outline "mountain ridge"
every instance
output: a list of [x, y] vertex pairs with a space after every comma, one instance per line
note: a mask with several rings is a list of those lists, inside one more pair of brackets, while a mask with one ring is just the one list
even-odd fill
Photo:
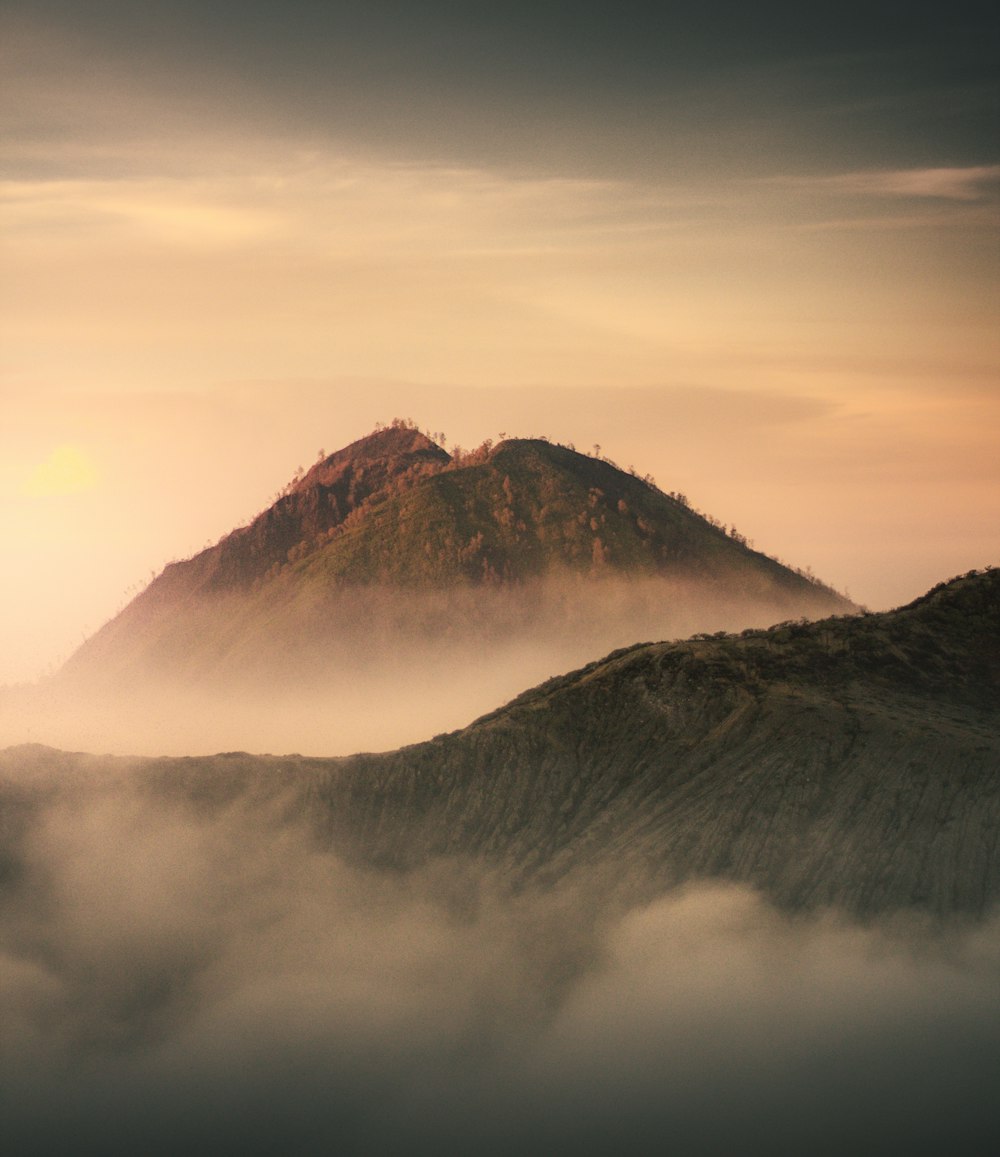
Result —
[[[439, 855], [487, 854], [515, 877], [559, 879], [605, 858], [610, 849], [624, 872], [648, 873], [658, 888], [701, 877], [753, 884], [781, 906], [814, 908], [835, 904], [859, 915], [910, 907], [982, 915], [1000, 900], [1000, 570], [965, 576], [893, 613], [786, 625], [746, 635], [638, 645], [537, 687], [458, 732], [385, 756], [353, 756], [323, 778], [331, 828], [360, 855], [402, 869]], [[929, 653], [938, 658], [935, 670], [925, 670]], [[824, 650], [833, 663], [815, 664]]]
[[[499, 711], [565, 686], [577, 679], [649, 648], [690, 653], [734, 650], [748, 657], [742, 672], [756, 670], [764, 678], [795, 678], [803, 682], [845, 684], [861, 675], [878, 680], [882, 668], [893, 665], [893, 638], [901, 632], [912, 651], [920, 654], [921, 663], [900, 661], [899, 666], [913, 684], [914, 690], [990, 709], [1000, 704], [1000, 571], [988, 566], [942, 582], [908, 603], [877, 615], [866, 611], [860, 616], [835, 616], [817, 621], [795, 620], [733, 633], [698, 634], [689, 639], [662, 643], [638, 642], [523, 692]], [[870, 639], [876, 632], [885, 636], [881, 643]], [[798, 649], [783, 645], [797, 642]]]
[[906, 910], [941, 918], [986, 916], [1000, 901], [1000, 569], [955, 578], [895, 612], [781, 624], [768, 630], [634, 645], [531, 689], [468, 726], [392, 752], [328, 758], [248, 755], [112, 760], [33, 749], [0, 753], [0, 766], [20, 767], [17, 792], [29, 791], [34, 765], [39, 783], [95, 783], [116, 767], [144, 792], [207, 814], [236, 805], [277, 807], [288, 823], [308, 825], [318, 846], [380, 871], [404, 872], [441, 861], [472, 861], [493, 868], [507, 889], [610, 874], [631, 895], [655, 895], [688, 880], [712, 880], [753, 886], [783, 909], [815, 911], [833, 906], [862, 918]]

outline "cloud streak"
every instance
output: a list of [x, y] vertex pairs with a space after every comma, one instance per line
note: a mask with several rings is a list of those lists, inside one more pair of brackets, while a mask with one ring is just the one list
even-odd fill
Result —
[[788, 188], [846, 196], [898, 198], [925, 198], [965, 202], [995, 199], [1000, 185], [1000, 165], [978, 165], [963, 167], [945, 167], [863, 171], [828, 176], [772, 178], [772, 183]]

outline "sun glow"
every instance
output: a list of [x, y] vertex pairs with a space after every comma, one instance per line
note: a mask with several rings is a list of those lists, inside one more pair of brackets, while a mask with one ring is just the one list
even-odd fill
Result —
[[74, 494], [93, 489], [99, 481], [99, 474], [96, 465], [86, 452], [72, 445], [63, 445], [54, 449], [47, 458], [35, 467], [23, 485], [22, 492], [26, 495], [36, 497]]

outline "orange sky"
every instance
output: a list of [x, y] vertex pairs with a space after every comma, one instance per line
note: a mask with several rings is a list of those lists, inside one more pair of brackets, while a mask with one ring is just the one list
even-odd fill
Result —
[[[897, 603], [960, 571], [1000, 561], [1000, 420], [996, 233], [1000, 163], [973, 130], [982, 80], [975, 70], [949, 90], [929, 70], [928, 46], [873, 45], [871, 67], [776, 50], [721, 61], [691, 30], [692, 75], [660, 84], [653, 64], [590, 91], [602, 40], [579, 41], [531, 96], [505, 47], [520, 32], [518, 7], [479, 76], [436, 66], [434, 36], [388, 81], [381, 33], [346, 29], [379, 66], [358, 79], [360, 108], [309, 70], [305, 41], [277, 47], [306, 71], [241, 69], [238, 55], [186, 52], [183, 23], [158, 40], [123, 22], [113, 34], [56, 3], [13, 9], [6, 36], [9, 142], [0, 198], [3, 226], [0, 530], [8, 556], [0, 579], [0, 681], [35, 677], [113, 613], [131, 586], [255, 514], [298, 466], [400, 414], [467, 446], [504, 431], [590, 445], [688, 495], [700, 507], [876, 609]], [[975, 54], [960, 37], [950, 44], [951, 65]], [[936, 110], [916, 132], [917, 112], [934, 97]], [[242, 50], [263, 51], [251, 27]]]

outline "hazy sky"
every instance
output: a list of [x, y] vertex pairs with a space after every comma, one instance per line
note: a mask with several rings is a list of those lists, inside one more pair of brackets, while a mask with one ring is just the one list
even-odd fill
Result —
[[141, 4], [119, 0], [5, 0], [3, 5], [2, 372], [0, 391], [0, 680], [33, 677], [112, 615], [131, 585], [256, 513], [297, 467], [400, 413], [467, 446], [503, 431], [594, 444], [751, 536], [758, 546], [817, 573], [875, 609], [907, 600], [943, 577], [1000, 560], [998, 268], [997, 20], [992, 3], [854, 3], [814, 9], [798, 3], [343, 3], [302, 0]]

